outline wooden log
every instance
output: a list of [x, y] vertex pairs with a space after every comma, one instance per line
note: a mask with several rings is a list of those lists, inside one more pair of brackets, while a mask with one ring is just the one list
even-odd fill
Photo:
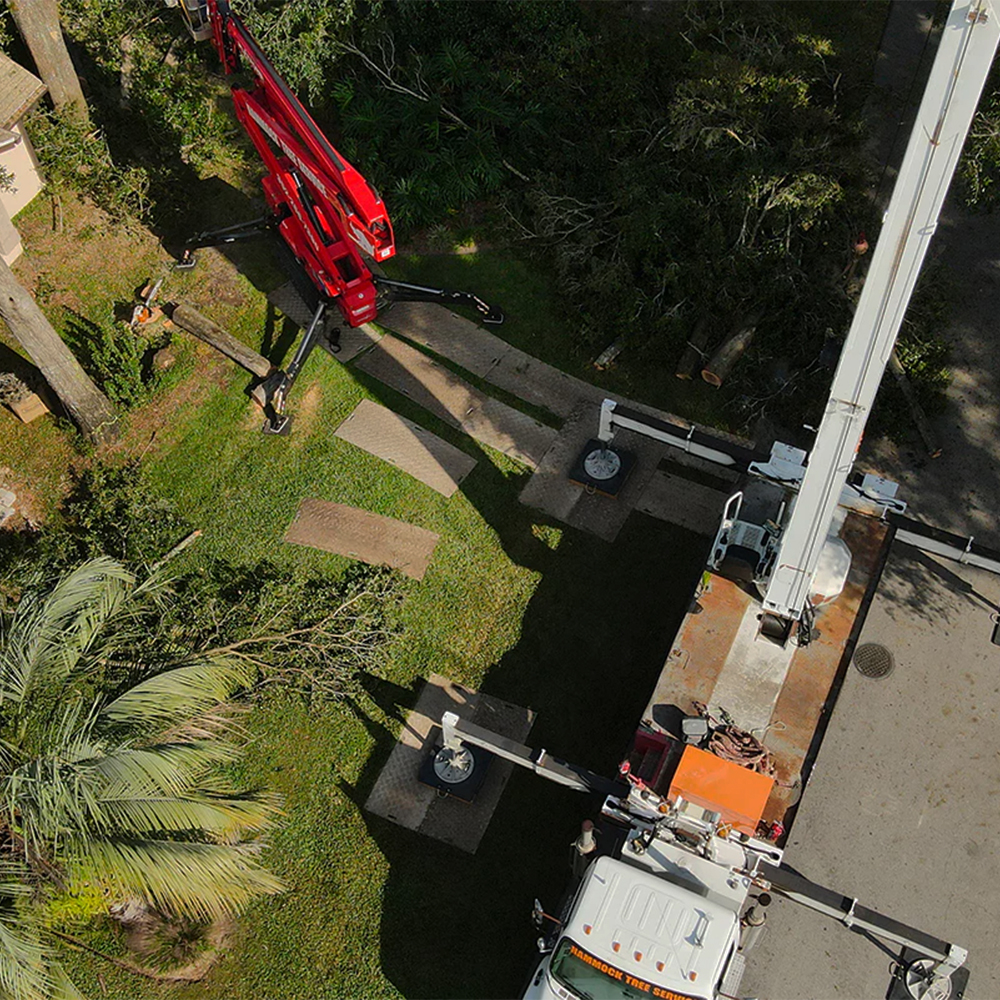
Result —
[[0, 318], [6, 323], [14, 337], [28, 354], [82, 433], [95, 443], [109, 441], [118, 435], [118, 423], [114, 408], [106, 396], [97, 388], [26, 289], [20, 284], [8, 266], [0, 260]]
[[731, 370], [750, 344], [756, 331], [757, 318], [736, 327], [736, 328], [716, 350], [701, 371], [702, 380], [715, 387], [720, 387]]
[[604, 370], [612, 366], [617, 357], [623, 349], [625, 344], [625, 340], [624, 335], [621, 335], [605, 348], [597, 358], [592, 362], [592, 366], [597, 370]]
[[70, 108], [84, 123], [88, 121], [88, 112], [82, 89], [66, 47], [60, 24], [57, 0], [10, 0], [8, 5], [17, 27], [29, 49], [44, 83], [56, 109]]
[[680, 379], [690, 380], [697, 365], [704, 364], [707, 357], [706, 350], [711, 333], [711, 326], [708, 315], [704, 315], [697, 321], [676, 368], [675, 376]]
[[268, 360], [238, 340], [188, 304], [182, 302], [174, 305], [169, 317], [177, 326], [213, 347], [248, 371], [262, 379], [275, 370]]
[[903, 393], [911, 412], [916, 427], [930, 458], [937, 458], [942, 454], [942, 450], [921, 406], [912, 385], [905, 372], [894, 349], [890, 357], [889, 368]]

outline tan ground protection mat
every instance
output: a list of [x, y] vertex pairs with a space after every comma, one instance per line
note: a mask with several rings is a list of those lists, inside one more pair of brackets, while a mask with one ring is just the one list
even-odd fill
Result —
[[499, 758], [493, 760], [483, 786], [471, 803], [438, 794], [436, 790], [419, 782], [417, 777], [422, 762], [440, 738], [440, 722], [443, 712], [447, 711], [517, 742], [524, 742], [536, 717], [533, 711], [466, 688], [440, 675], [431, 673], [412, 711], [408, 712], [399, 739], [374, 786], [365, 805], [368, 811], [409, 829], [450, 844], [470, 853], [475, 853], [492, 817], [514, 765]]
[[335, 431], [336, 436], [397, 467], [446, 497], [452, 496], [461, 482], [477, 464], [475, 459], [423, 428], [370, 400], [363, 400]]
[[313, 547], [362, 561], [372, 565], [389, 565], [418, 580], [423, 578], [439, 537], [436, 533], [390, 518], [348, 506], [312, 498], [301, 500], [299, 509], [284, 538], [286, 542]]
[[391, 336], [386, 336], [357, 362], [358, 368], [406, 396], [440, 418], [477, 440], [535, 469], [557, 434], [554, 429], [487, 395], [416, 349]]

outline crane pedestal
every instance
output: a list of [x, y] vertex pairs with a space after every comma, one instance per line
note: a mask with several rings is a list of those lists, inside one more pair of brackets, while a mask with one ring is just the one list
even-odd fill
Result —
[[444, 794], [468, 803], [472, 802], [486, 779], [494, 755], [483, 749], [463, 743], [461, 747], [454, 750], [437, 743], [423, 760], [418, 773], [418, 780]]

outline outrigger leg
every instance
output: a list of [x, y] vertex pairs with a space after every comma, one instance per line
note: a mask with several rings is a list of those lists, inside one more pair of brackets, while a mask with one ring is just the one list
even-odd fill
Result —
[[421, 301], [473, 306], [483, 316], [483, 323], [497, 325], [504, 323], [504, 315], [502, 311], [492, 307], [472, 293], [419, 285], [390, 279], [380, 275], [373, 275], [372, 279], [378, 289], [387, 292], [390, 301]]
[[325, 337], [335, 352], [339, 349], [340, 330], [336, 327], [328, 330], [323, 322], [327, 303], [319, 302], [309, 326], [287, 370], [279, 370], [273, 373], [252, 391], [251, 395], [264, 410], [267, 419], [261, 430], [266, 434], [288, 435], [292, 418], [284, 412], [290, 390], [313, 349]]
[[273, 216], [263, 216], [250, 221], [199, 233], [184, 243], [183, 252], [175, 267], [179, 269], [189, 269], [195, 267], [196, 261], [194, 250], [205, 247], [223, 245], [268, 234], [273, 230]]

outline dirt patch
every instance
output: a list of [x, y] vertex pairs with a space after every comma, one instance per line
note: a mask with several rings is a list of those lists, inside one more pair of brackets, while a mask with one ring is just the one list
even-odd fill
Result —
[[[121, 969], [154, 981], [168, 983], [198, 982], [203, 979], [220, 958], [229, 950], [238, 927], [233, 917], [221, 916], [207, 925], [181, 924], [169, 922], [137, 901], [129, 901], [113, 909], [112, 917], [122, 925], [128, 949], [144, 960], [159, 959], [156, 967], [118, 958], [101, 951], [73, 936], [54, 930], [55, 936], [76, 948], [99, 956]], [[170, 961], [173, 957], [190, 955], [196, 949], [197, 957], [171, 968]]]
[[252, 401], [248, 401], [244, 418], [242, 422], [242, 427], [246, 430], [260, 432], [266, 418], [263, 410], [255, 403]]
[[12, 505], [15, 514], [3, 524], [3, 530], [18, 530], [37, 527], [44, 518], [45, 508], [28, 484], [26, 480], [16, 474], [14, 470], [5, 466], [0, 466], [0, 490], [7, 490], [15, 494], [15, 499]]
[[[236, 931], [236, 924], [233, 918], [226, 916], [215, 920], [205, 927], [198, 928], [196, 934], [200, 949], [196, 958], [172, 968], [168, 966], [157, 968], [147, 965], [136, 966], [134, 970], [145, 976], [164, 982], [196, 982], [202, 980], [227, 949]], [[144, 919], [126, 925], [126, 942], [129, 950], [145, 961], [164, 956], [165, 939], [167, 943], [167, 957], [173, 955], [179, 958], [187, 949], [183, 943], [184, 934], [181, 929], [174, 927], [152, 914], [146, 914]], [[180, 943], [169, 947], [172, 934]]]
[[318, 383], [313, 383], [299, 398], [297, 403], [291, 411], [295, 417], [293, 425], [292, 435], [298, 439], [298, 443], [304, 442], [312, 432], [316, 422], [322, 402], [322, 389]]

